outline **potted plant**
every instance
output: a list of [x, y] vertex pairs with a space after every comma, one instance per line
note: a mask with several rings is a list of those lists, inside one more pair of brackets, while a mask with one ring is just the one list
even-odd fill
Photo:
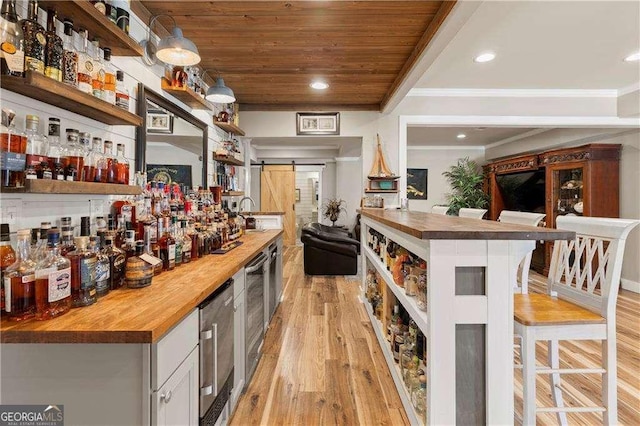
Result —
[[339, 217], [342, 212], [347, 212], [343, 204], [346, 205], [346, 201], [341, 199], [333, 198], [334, 199], [329, 199], [324, 203], [322, 207], [323, 211], [323, 216], [331, 221], [332, 221], [332, 226], [334, 226]]
[[488, 204], [488, 196], [482, 189], [483, 177], [480, 168], [476, 162], [466, 157], [458, 160], [457, 164], [452, 166], [446, 171], [442, 173], [451, 186], [451, 192], [446, 195], [449, 203], [449, 214], [457, 215], [460, 208], [486, 208]]

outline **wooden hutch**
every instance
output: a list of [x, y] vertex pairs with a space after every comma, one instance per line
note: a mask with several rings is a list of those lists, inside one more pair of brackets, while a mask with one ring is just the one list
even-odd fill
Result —
[[[497, 220], [502, 210], [534, 211], [547, 214], [542, 224], [549, 228], [554, 228], [556, 217], [567, 214], [606, 217], [619, 217], [619, 165], [621, 144], [590, 144], [577, 147], [558, 149], [535, 154], [528, 154], [515, 157], [499, 159], [484, 166], [485, 180], [485, 190], [490, 196], [488, 216], [491, 220]], [[552, 243], [538, 244], [532, 259], [532, 268], [541, 273], [547, 273], [551, 256]]]

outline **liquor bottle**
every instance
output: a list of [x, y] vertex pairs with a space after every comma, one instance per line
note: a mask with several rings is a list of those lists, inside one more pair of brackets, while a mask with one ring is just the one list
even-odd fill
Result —
[[4, 223], [0, 225], [0, 310], [4, 312], [5, 305], [4, 288], [2, 284], [4, 281], [4, 271], [11, 265], [15, 263], [16, 259], [15, 251], [11, 245], [9, 224]]
[[103, 63], [104, 75], [104, 100], [110, 104], [115, 105], [116, 101], [116, 72], [111, 62], [111, 49], [105, 47], [103, 50], [104, 59]]
[[131, 200], [124, 199], [115, 201], [112, 205], [112, 210], [118, 219], [118, 224], [117, 235], [121, 233], [124, 238], [124, 231], [130, 227], [134, 230], [136, 237], [140, 237], [141, 240], [143, 236], [143, 232], [139, 232], [136, 226], [137, 217], [136, 212], [137, 208]]
[[75, 307], [89, 306], [96, 302], [97, 298], [96, 291], [96, 266], [97, 258], [95, 254], [88, 250], [89, 238], [84, 236], [74, 238], [76, 249], [66, 255], [69, 259], [71, 263], [71, 280], [72, 306]]
[[5, 310], [10, 320], [20, 321], [32, 318], [35, 313], [35, 264], [30, 257], [30, 229], [23, 229], [18, 231], [17, 236], [17, 241], [16, 262], [7, 268], [4, 275], [5, 305]]
[[49, 146], [47, 154], [49, 164], [52, 174], [52, 178], [55, 180], [65, 180], [64, 170], [68, 161], [65, 144], [60, 140], [60, 119], [58, 118], [50, 117], [48, 125], [48, 137]]
[[71, 217], [61, 217], [61, 234], [62, 242], [61, 253], [64, 257], [70, 252], [75, 250], [75, 247], [73, 233], [73, 228], [71, 225]]
[[172, 236], [170, 230], [168, 217], [163, 217], [158, 219], [158, 225], [159, 237], [158, 241], [160, 258], [163, 262], [163, 270], [166, 271], [175, 269], [175, 240]]
[[60, 232], [56, 229], [47, 230], [48, 250], [47, 256], [37, 263], [35, 271], [36, 284], [35, 285], [35, 299], [36, 311], [35, 318], [38, 320], [44, 320], [53, 318], [63, 314], [69, 311], [71, 307], [71, 272], [70, 261], [60, 254]]
[[125, 149], [124, 144], [119, 143], [117, 146], [117, 154], [116, 161], [117, 159], [116, 168], [116, 183], [128, 185], [129, 183], [129, 172], [130, 174], [129, 160], [125, 157], [124, 150]]
[[94, 253], [96, 257], [95, 270], [95, 284], [96, 296], [99, 298], [108, 294], [110, 290], [110, 264], [108, 256], [101, 251], [101, 238], [97, 236], [91, 236], [89, 239], [89, 250]]
[[105, 139], [104, 144], [104, 151], [105, 163], [100, 165], [106, 165], [106, 169], [101, 170], [101, 182], [106, 183], [116, 183], [117, 167], [117, 160], [113, 153], [113, 142]]
[[99, 46], [99, 41], [95, 37], [92, 42], [93, 58], [93, 69], [91, 74], [92, 80], [92, 95], [100, 99], [105, 100], [105, 92], [104, 94], [105, 86], [105, 71], [102, 56], [102, 51]]
[[[144, 237], [145, 253], [160, 259], [159, 254], [159, 245], [157, 241], [151, 239], [152, 235], [151, 229], [155, 228], [157, 231], [157, 225], [150, 225], [147, 223], [145, 223], [144, 228]], [[153, 266], [153, 275], [159, 275], [163, 270], [163, 264], [164, 263], [160, 262]]]
[[84, 163], [84, 158], [86, 154], [84, 148], [80, 142], [80, 132], [75, 129], [66, 129], [67, 141], [66, 147], [67, 151], [68, 164], [65, 171], [65, 180], [70, 181], [79, 181], [81, 180]]
[[136, 244], [135, 235], [135, 231], [128, 230], [130, 231], [125, 231], [125, 236], [123, 245], [121, 247], [125, 254], [126, 259], [127, 259], [135, 254], [135, 242]]
[[118, 8], [114, 5], [112, 0], [106, 0], [105, 16], [112, 22], [117, 25], [117, 10]]
[[32, 243], [31, 255], [31, 259], [36, 263], [40, 262], [47, 256], [48, 250], [48, 232], [51, 228], [51, 222], [41, 222], [40, 228], [36, 229], [38, 237], [34, 247]]
[[95, 7], [102, 15], [105, 15], [106, 13], [106, 4], [105, 0], [90, 0], [91, 2]]
[[94, 68], [92, 55], [91, 57], [88, 49], [89, 43], [87, 30], [81, 29], [79, 31], [81, 46], [78, 56], [78, 89], [89, 94], [93, 94], [92, 81], [92, 73]]
[[52, 9], [48, 9], [47, 14], [47, 27], [46, 38], [45, 61], [45, 69], [44, 74], [48, 77], [61, 82], [62, 80], [62, 61], [64, 52], [64, 48], [62, 38], [58, 36], [56, 29], [56, 11]]
[[180, 221], [181, 225], [182, 249], [182, 264], [190, 263], [191, 259], [192, 249], [192, 241], [191, 237], [187, 233], [187, 220], [185, 219]]
[[22, 27], [18, 20], [15, 5], [15, 0], [3, 0], [0, 12], [0, 73], [4, 76], [9, 76], [22, 77], [24, 72], [24, 41]]
[[44, 74], [45, 62], [45, 46], [47, 42], [44, 29], [38, 22], [38, 0], [29, 0], [28, 5], [28, 18], [21, 21], [24, 38], [25, 71], [32, 71]]
[[79, 56], [76, 48], [74, 42], [73, 21], [68, 18], [64, 20], [63, 54], [62, 63], [62, 81], [66, 84], [78, 88], [78, 66]]
[[114, 245], [114, 240], [112, 235], [106, 235], [104, 246], [102, 253], [108, 257], [109, 263], [109, 287], [111, 291], [119, 288], [124, 284], [124, 271], [126, 260], [124, 251]]
[[130, 107], [130, 97], [129, 92], [124, 82], [124, 72], [119, 69], [116, 73], [117, 82], [116, 85], [116, 98], [115, 105], [120, 108], [129, 111]]
[[[49, 146], [47, 138], [38, 131], [39, 121], [39, 117], [35, 115], [27, 115], [25, 122], [25, 132], [27, 140], [26, 159], [26, 166], [28, 169], [31, 165], [36, 172], [37, 176], [41, 176], [41, 163], [44, 161], [49, 161], [47, 155]], [[30, 178], [30, 175], [25, 177]]]
[[182, 256], [183, 252], [183, 241], [181, 228], [177, 221], [177, 216], [173, 216], [171, 219], [172, 226], [171, 227], [171, 235], [175, 242], [175, 266], [180, 266], [183, 262]]
[[15, 129], [15, 122], [16, 116], [13, 110], [2, 108], [0, 131], [0, 151], [1, 187], [23, 187], [25, 179], [26, 154], [26, 149], [27, 141], [26, 137]]
[[[97, 162], [102, 151], [102, 139], [98, 137], [93, 137], [90, 146], [89, 144], [85, 145], [85, 156], [83, 166], [83, 181], [90, 182], [95, 182], [96, 178], [96, 168]], [[100, 154], [95, 150], [99, 149]]]
[[128, 288], [142, 288], [151, 285], [153, 276], [153, 269], [151, 265], [140, 258], [140, 257], [144, 252], [144, 242], [138, 241], [136, 245], [135, 255], [127, 259], [125, 270], [125, 283]]
[[107, 170], [108, 162], [104, 152], [104, 144], [102, 139], [94, 136], [92, 143], [92, 154], [91, 161], [95, 169], [94, 174], [94, 182], [106, 182]]

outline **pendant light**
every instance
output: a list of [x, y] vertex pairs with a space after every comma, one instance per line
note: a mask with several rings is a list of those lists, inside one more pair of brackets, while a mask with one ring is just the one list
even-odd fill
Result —
[[161, 39], [157, 46], [153, 46], [150, 37], [142, 42], [147, 57], [145, 61], [150, 65], [154, 64], [156, 58], [165, 63], [170, 65], [181, 66], [189, 66], [198, 64], [201, 60], [197, 47], [192, 41], [184, 37], [181, 28], [176, 25], [176, 21], [172, 16], [164, 14], [154, 15], [150, 20], [148, 28], [151, 30], [153, 24], [159, 17], [164, 16], [170, 17], [174, 25], [171, 35]]
[[[213, 103], [219, 103], [221, 104], [232, 103], [236, 101], [236, 99], [232, 89], [226, 86], [222, 77], [218, 76], [215, 81], [215, 85], [209, 87], [206, 94], [205, 99]], [[207, 73], [207, 71], [205, 71], [202, 77]]]

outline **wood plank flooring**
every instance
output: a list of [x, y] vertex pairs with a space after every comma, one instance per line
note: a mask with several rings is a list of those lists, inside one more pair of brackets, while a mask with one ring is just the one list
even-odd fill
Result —
[[[304, 277], [301, 247], [286, 247], [284, 254], [284, 300], [278, 308], [265, 338], [262, 357], [252, 381], [240, 401], [230, 422], [232, 426], [257, 425], [370, 425], [375, 424], [404, 425], [409, 423], [368, 319], [362, 305], [357, 299], [359, 282], [341, 277]], [[626, 425], [640, 425], [640, 295], [622, 290], [618, 299], [618, 406], [620, 423]], [[584, 341], [561, 343], [561, 368], [593, 366], [600, 361], [600, 342]], [[582, 404], [599, 405], [601, 377], [593, 375], [568, 375], [564, 383], [578, 398]], [[539, 376], [537, 383], [539, 405], [552, 405], [547, 377]], [[601, 416], [593, 414], [569, 414], [569, 424], [591, 425], [601, 423]], [[530, 292], [543, 291], [546, 277], [530, 273]], [[516, 411], [521, 412], [521, 374], [516, 370]], [[539, 425], [557, 424], [554, 415], [540, 414], [537, 419]], [[546, 360], [546, 345], [539, 345], [536, 355], [541, 366]], [[570, 398], [565, 398], [566, 405], [576, 405]]]

